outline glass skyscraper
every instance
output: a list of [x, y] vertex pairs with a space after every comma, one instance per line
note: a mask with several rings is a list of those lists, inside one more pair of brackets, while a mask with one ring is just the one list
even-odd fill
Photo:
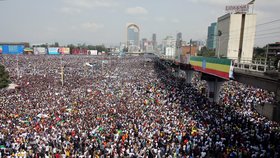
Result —
[[127, 28], [127, 40], [129, 41], [127, 41], [129, 46], [139, 46], [139, 29], [137, 27], [131, 26]]
[[215, 22], [216, 23], [212, 23], [208, 28], [207, 44], [207, 48], [210, 49], [216, 49], [217, 33], [217, 23]]

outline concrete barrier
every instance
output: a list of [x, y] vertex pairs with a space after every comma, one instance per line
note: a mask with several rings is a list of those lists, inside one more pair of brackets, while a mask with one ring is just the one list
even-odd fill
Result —
[[274, 104], [267, 103], [262, 105], [257, 105], [256, 108], [257, 112], [262, 115], [266, 117], [270, 120], [271, 120], [275, 121], [280, 122], [280, 107]]

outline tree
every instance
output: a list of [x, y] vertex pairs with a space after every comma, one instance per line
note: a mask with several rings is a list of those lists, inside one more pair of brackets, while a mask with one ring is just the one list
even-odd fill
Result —
[[56, 43], [50, 45], [50, 47], [59, 47], [59, 43], [58, 42], [54, 42]]
[[59, 43], [57, 42], [55, 42], [54, 47], [59, 47]]
[[253, 55], [255, 59], [261, 58], [265, 58], [265, 55], [266, 47], [260, 48], [261, 47], [256, 47], [255, 46]]
[[128, 47], [124, 47], [122, 51], [124, 52], [128, 52]]
[[7, 71], [5, 71], [5, 67], [4, 66], [0, 64], [0, 89], [3, 88], [7, 87], [8, 86], [10, 82], [9, 79], [9, 75]]
[[215, 55], [215, 50], [211, 50], [206, 47], [202, 47], [200, 53], [199, 51], [198, 55], [208, 57], [214, 57]]

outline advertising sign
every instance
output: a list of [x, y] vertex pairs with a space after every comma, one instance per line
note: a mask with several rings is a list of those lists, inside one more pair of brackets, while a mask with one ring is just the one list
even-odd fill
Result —
[[195, 70], [197, 71], [204, 72], [204, 73], [212, 75], [229, 80], [231, 78], [233, 78], [233, 73], [232, 75], [233, 69], [231, 68], [232, 62], [232, 60], [228, 59], [222, 59], [206, 57], [195, 56], [191, 56], [190, 59], [190, 63]]
[[57, 47], [51, 47], [49, 48], [48, 49], [48, 54], [53, 55], [59, 55], [60, 53], [59, 52], [59, 48]]
[[226, 6], [226, 11], [230, 13], [238, 13], [236, 12], [241, 13], [247, 13], [249, 10], [249, 5], [245, 4], [246, 5], [240, 5]]
[[98, 55], [98, 51], [96, 50], [89, 50], [89, 55]]
[[59, 49], [59, 53], [62, 54], [70, 54], [70, 48], [66, 47], [60, 47]]
[[35, 55], [47, 54], [46, 48], [42, 47], [35, 47], [34, 46], [33, 51]]
[[1, 45], [0, 48], [1, 54], [23, 54], [24, 50], [24, 45]]

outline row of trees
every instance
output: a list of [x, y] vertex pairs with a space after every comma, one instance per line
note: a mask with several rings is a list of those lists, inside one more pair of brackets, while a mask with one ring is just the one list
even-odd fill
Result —
[[[255, 59], [259, 59], [263, 58], [263, 59], [265, 58], [266, 48], [267, 47], [255, 47], [253, 53], [253, 58]], [[202, 47], [200, 51], [198, 53], [199, 56], [211, 57], [215, 57], [215, 50], [211, 49], [209, 49], [205, 46], [206, 47]]]
[[4, 66], [0, 64], [0, 89], [3, 88], [7, 87], [10, 83], [9, 79], [9, 75], [7, 71], [5, 71], [5, 67]]

